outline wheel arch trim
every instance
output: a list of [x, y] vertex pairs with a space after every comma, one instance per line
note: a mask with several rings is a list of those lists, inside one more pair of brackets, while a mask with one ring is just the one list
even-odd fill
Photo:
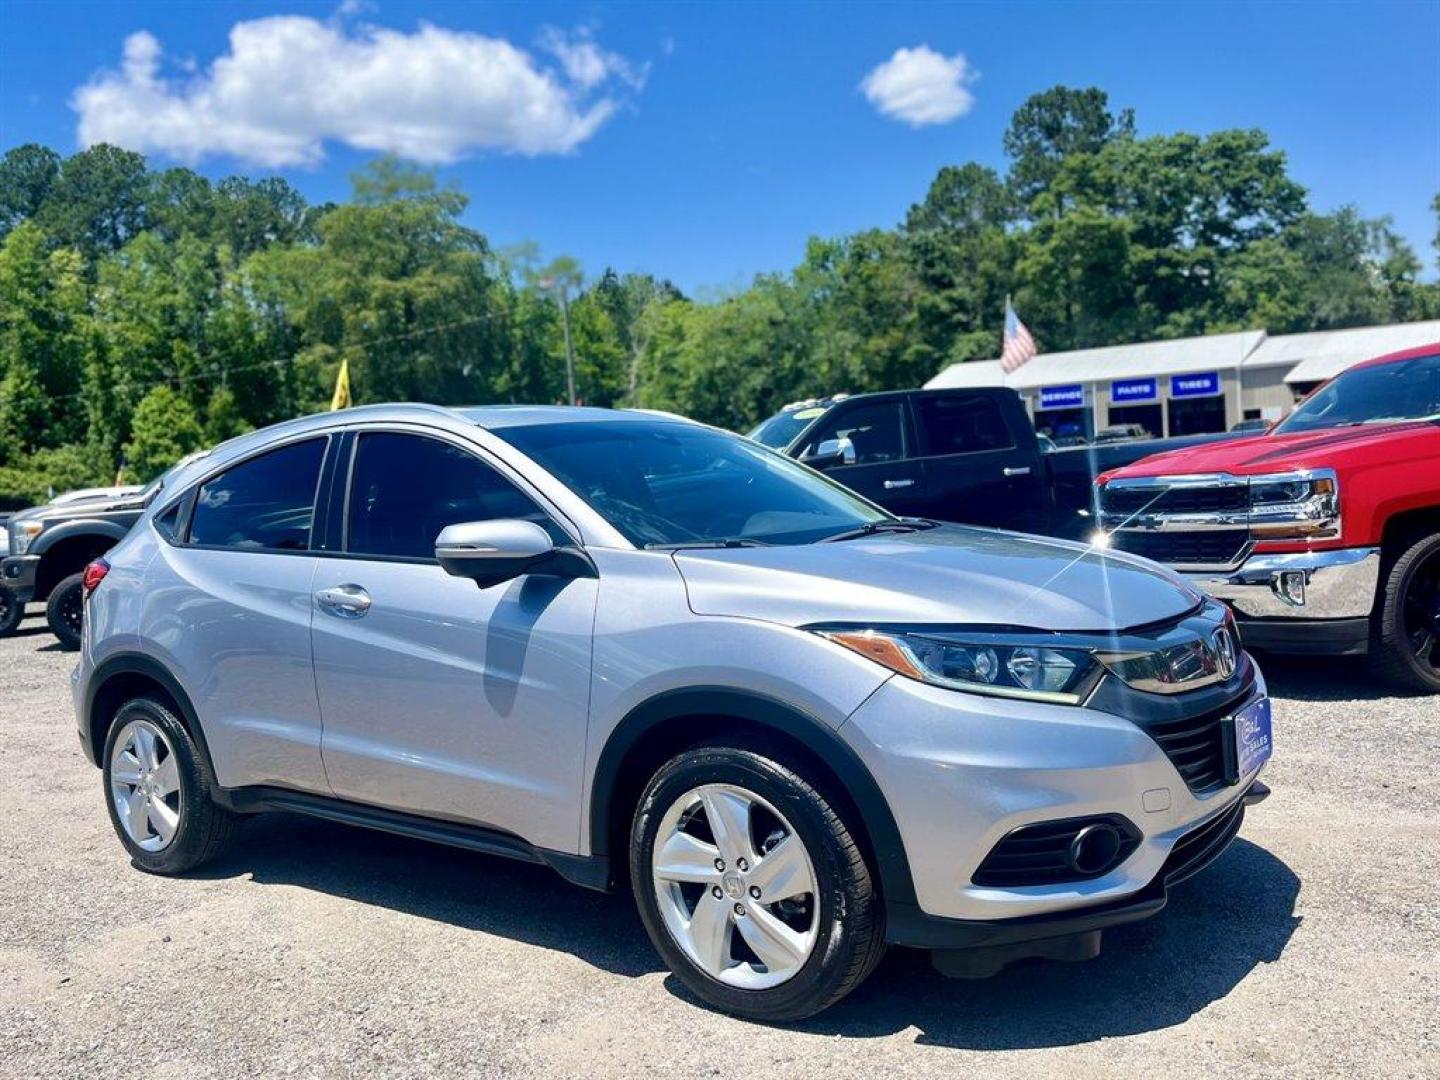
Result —
[[723, 686], [703, 686], [662, 692], [633, 708], [609, 735], [595, 766], [588, 803], [590, 849], [593, 855], [614, 858], [610, 848], [610, 829], [619, 779], [626, 760], [651, 732], [672, 722], [690, 718], [734, 718], [791, 739], [812, 753], [834, 776], [858, 811], [887, 906], [896, 903], [911, 905], [916, 903], [913, 881], [899, 828], [879, 785], [854, 750], [831, 727], [796, 706], [753, 691]]
[[102, 519], [87, 518], [68, 522], [41, 533], [28, 553], [35, 555], [44, 555], [52, 548], [66, 541], [77, 538], [90, 538], [102, 536], [111, 539], [112, 545], [125, 537], [130, 526]]
[[141, 676], [159, 685], [179, 711], [180, 718], [196, 742], [211, 776], [216, 775], [203, 729], [191, 698], [171, 672], [155, 658], [142, 653], [125, 652], [112, 655], [98, 665], [88, 678], [84, 696], [84, 712], [81, 718], [80, 733], [87, 757], [98, 767], [103, 746], [95, 746], [95, 707], [102, 690], [117, 677], [128, 675]]

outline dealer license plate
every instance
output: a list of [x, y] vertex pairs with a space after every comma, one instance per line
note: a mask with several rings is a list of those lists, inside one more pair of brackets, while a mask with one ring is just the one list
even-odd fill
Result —
[[1237, 769], [1238, 776], [1243, 777], [1249, 775], [1269, 758], [1272, 752], [1271, 702], [1268, 698], [1261, 698], [1235, 714], [1234, 723]]

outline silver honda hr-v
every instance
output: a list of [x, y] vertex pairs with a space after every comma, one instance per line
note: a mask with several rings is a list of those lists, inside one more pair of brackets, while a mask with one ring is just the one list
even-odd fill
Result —
[[1270, 749], [1270, 712], [1261, 673], [1238, 647], [1228, 615], [1157, 564], [1047, 539], [894, 517], [815, 472], [745, 439], [672, 416], [579, 408], [388, 405], [298, 419], [231, 441], [179, 471], [126, 539], [87, 569], [83, 654], [72, 681], [82, 746], [103, 772], [104, 798], [120, 841], [140, 870], [177, 875], [217, 856], [243, 814], [282, 809], [545, 864], [584, 887], [632, 889], [647, 931], [668, 965], [701, 1000], [747, 1018], [795, 1020], [833, 1004], [868, 975], [890, 943], [929, 949], [942, 972], [978, 977], [1020, 958], [1084, 959], [1097, 953], [1103, 928], [1155, 914], [1171, 886], [1213, 860], [1236, 834]]

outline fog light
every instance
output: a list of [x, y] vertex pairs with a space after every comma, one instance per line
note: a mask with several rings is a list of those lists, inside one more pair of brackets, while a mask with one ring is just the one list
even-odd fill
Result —
[[1285, 570], [1272, 573], [1271, 585], [1273, 593], [1284, 602], [1293, 606], [1303, 606], [1306, 602], [1306, 572], [1302, 570]]
[[1116, 860], [1122, 846], [1122, 838], [1118, 830], [1111, 825], [1102, 823], [1086, 826], [1076, 835], [1069, 848], [1069, 865], [1079, 873], [1087, 875], [1099, 874], [1111, 868]]

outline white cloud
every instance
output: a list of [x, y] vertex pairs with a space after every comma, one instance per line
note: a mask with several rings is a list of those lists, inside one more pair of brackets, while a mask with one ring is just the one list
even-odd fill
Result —
[[571, 152], [592, 136], [620, 107], [625, 93], [641, 89], [647, 71], [599, 47], [588, 34], [546, 31], [542, 43], [558, 64], [557, 68], [504, 40], [422, 24], [413, 34], [371, 26], [354, 28], [301, 16], [277, 16], [236, 23], [229, 33], [229, 50], [197, 75], [170, 78], [162, 73], [163, 50], [158, 39], [143, 29], [126, 38], [121, 68], [102, 72], [72, 95], [82, 145], [106, 142], [189, 161], [220, 154], [272, 167], [320, 162], [327, 140], [366, 150], [390, 151], [421, 162], [444, 163], [478, 150], [533, 155]]
[[969, 112], [975, 101], [968, 87], [977, 77], [962, 53], [947, 58], [924, 44], [911, 49], [899, 48], [890, 59], [881, 63], [866, 75], [859, 87], [869, 101], [883, 114], [916, 127], [947, 123]]
[[642, 89], [649, 73], [649, 64], [637, 67], [618, 54], [603, 49], [594, 42], [588, 30], [582, 29], [571, 35], [553, 27], [548, 27], [540, 34], [540, 46], [558, 59], [566, 76], [579, 87], [589, 90], [613, 77], [636, 90]]

